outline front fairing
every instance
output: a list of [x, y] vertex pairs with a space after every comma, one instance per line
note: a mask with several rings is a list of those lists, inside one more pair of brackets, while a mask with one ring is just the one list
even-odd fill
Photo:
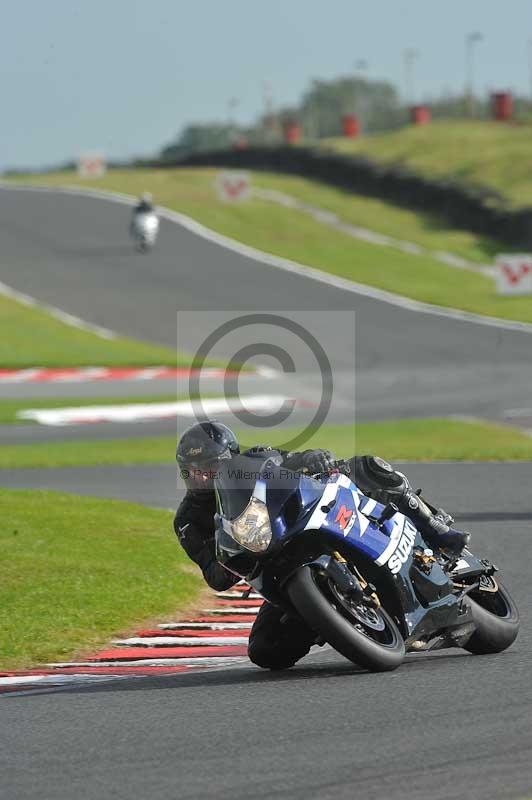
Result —
[[[218, 560], [231, 570], [244, 577], [249, 577], [256, 569], [257, 562], [272, 558], [283, 546], [285, 542], [300, 533], [307, 518], [323, 493], [323, 483], [282, 467], [282, 460], [278, 453], [267, 457], [261, 456], [238, 456], [221, 465], [215, 479], [215, 484], [218, 512], [215, 518], [217, 553]], [[258, 498], [267, 505], [272, 535], [269, 547], [262, 553], [251, 552], [233, 538], [231, 528], [234, 521], [244, 512], [252, 497]]]
[[250, 494], [260, 495], [267, 505], [272, 532], [271, 542], [263, 553], [249, 553], [230, 536], [230, 521], [219, 516], [217, 539], [220, 559], [228, 569], [248, 579], [258, 591], [273, 602], [282, 602], [282, 580], [303, 563], [311, 562], [317, 553], [338, 551], [355, 564], [364, 562], [364, 571], [369, 570], [369, 577], [383, 594], [390, 610], [402, 619], [403, 632], [407, 640], [431, 635], [436, 630], [463, 622], [451, 581], [439, 564], [432, 560], [427, 570], [416, 557], [427, 548], [420, 533], [404, 515], [398, 512], [380, 525], [377, 521], [383, 510], [383, 506], [363, 495], [347, 476], [337, 474], [318, 480], [300, 474], [282, 475], [277, 467], [274, 475], [260, 475], [251, 489], [251, 484], [232, 509], [238, 510], [249, 502]]
[[259, 497], [267, 504], [272, 532], [271, 544], [263, 553], [253, 555], [254, 561], [271, 558], [290, 541], [303, 534], [317, 534], [333, 548], [357, 550], [380, 566], [386, 564], [400, 544], [407, 520], [399, 513], [379, 527], [368, 517], [379, 515], [384, 507], [363, 495], [347, 476], [338, 474], [319, 480], [285, 469], [269, 460], [252, 464], [251, 471], [248, 458], [240, 457], [225, 466], [215, 481], [220, 519], [218, 541], [221, 558], [234, 558], [238, 549], [244, 549], [234, 541], [230, 542], [230, 524], [243, 512], [252, 496]]
[[346, 475], [332, 475], [324, 486], [322, 495], [312, 514], [305, 522], [304, 529], [319, 531], [326, 535], [332, 541], [336, 540], [342, 550], [346, 548], [357, 550], [380, 566], [385, 564], [394, 551], [394, 546], [400, 539], [407, 521], [403, 514], [397, 513], [380, 527], [370, 518], [379, 517], [384, 507], [375, 501], [368, 498], [360, 492], [354, 483]]
[[218, 562], [235, 575], [245, 578], [250, 578], [257, 570], [259, 562], [257, 558], [257, 554], [250, 551], [237, 542], [225, 528], [221, 516], [217, 514], [215, 516], [215, 527], [216, 557]]
[[451, 580], [438, 563], [432, 559], [427, 567], [419, 557], [427, 548], [424, 538], [407, 517], [397, 512], [387, 521], [380, 525], [376, 522], [383, 510], [383, 506], [361, 494], [356, 487], [347, 477], [340, 475], [332, 478], [325, 488], [323, 495], [305, 526], [307, 530], [316, 530], [327, 536], [330, 542], [336, 541], [339, 550], [356, 563], [358, 554], [363, 554], [367, 564], [369, 559], [373, 564], [371, 578], [382, 588], [388, 586], [394, 597], [393, 604], [403, 617], [405, 638], [414, 638], [427, 635], [441, 628], [463, 623]]

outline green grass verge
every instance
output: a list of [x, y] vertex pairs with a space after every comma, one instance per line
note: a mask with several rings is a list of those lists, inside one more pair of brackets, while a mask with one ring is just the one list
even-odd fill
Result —
[[[18, 412], [30, 409], [49, 409], [107, 405], [114, 406], [118, 405], [174, 402], [192, 399], [193, 395], [179, 394], [175, 395], [151, 395], [130, 397], [126, 396], [100, 397], [90, 397], [32, 398], [8, 400], [0, 400], [0, 424], [37, 424], [32, 420], [24, 420], [17, 417]], [[203, 395], [204, 399], [216, 395]]]
[[[501, 245], [493, 239], [469, 231], [452, 228], [446, 220], [433, 214], [416, 212], [377, 199], [365, 197], [299, 177], [273, 175], [268, 173], [257, 173], [252, 177], [258, 187], [284, 192], [310, 205], [324, 209], [337, 215], [343, 221], [401, 240], [411, 242], [431, 251], [443, 251], [450, 252], [470, 261], [484, 264], [491, 262], [495, 254], [501, 252]], [[394, 254], [393, 248], [389, 253]]]
[[38, 366], [60, 367], [65, 366], [136, 366], [165, 365], [173, 366], [190, 364], [190, 357], [164, 346], [138, 341], [124, 337], [105, 339], [94, 333], [65, 324], [39, 308], [28, 307], [19, 302], [0, 295], [0, 366], [5, 367], [20, 368]]
[[143, 464], [173, 462], [176, 442], [172, 437], [162, 436], [160, 437], [140, 437], [135, 439], [79, 440], [27, 444], [3, 445], [0, 450], [0, 468], [35, 467], [85, 466], [119, 464]]
[[[514, 427], [481, 421], [464, 421], [452, 419], [427, 418], [419, 419], [359, 423], [356, 427], [344, 424], [326, 425], [309, 437], [301, 449], [309, 447], [328, 447], [340, 457], [366, 452], [380, 453], [388, 459], [427, 460], [532, 460], [532, 438]], [[75, 466], [84, 465], [174, 463], [175, 440], [172, 436], [133, 439], [70, 441], [41, 444], [4, 445], [0, 451], [0, 468]], [[278, 429], [268, 432], [268, 444], [280, 446], [297, 433], [295, 429]], [[240, 437], [243, 446], [255, 445], [258, 437], [247, 432]]]
[[115, 635], [150, 617], [173, 613], [180, 605], [189, 603], [198, 596], [203, 584], [175, 539], [172, 529], [172, 513], [127, 502], [103, 500], [47, 491], [0, 490], [4, 521], [0, 533], [0, 548], [3, 555], [0, 588], [0, 669], [20, 668], [51, 661], [72, 659], [82, 647], [89, 652]]
[[[203, 169], [116, 170], [89, 185], [137, 194], [144, 189], [151, 189], [158, 203], [188, 214], [214, 230], [263, 250], [360, 282], [426, 302], [498, 317], [532, 322], [532, 299], [528, 297], [497, 296], [493, 280], [481, 274], [446, 266], [429, 256], [411, 255], [392, 248], [359, 241], [326, 225], [317, 223], [306, 213], [256, 199], [240, 204], [224, 204], [218, 200], [213, 187], [214, 171]], [[494, 252], [494, 245], [473, 236], [460, 252], [471, 257], [473, 250], [480, 261], [483, 252]], [[357, 211], [342, 211], [351, 201], [340, 193], [326, 193], [332, 208], [343, 217], [355, 220]], [[374, 216], [376, 229], [388, 232], [377, 207], [368, 206], [369, 210], [361, 222], [370, 228]], [[258, 184], [283, 191], [288, 188], [285, 179], [265, 176], [254, 176]], [[72, 173], [40, 177], [39, 182], [50, 184], [72, 183], [77, 180]], [[304, 193], [318, 205], [319, 193], [325, 191], [320, 185], [305, 182]], [[413, 214], [402, 235], [415, 241]], [[400, 232], [402, 218], [389, 213], [395, 236]], [[418, 234], [424, 223], [418, 223]], [[366, 202], [359, 199], [360, 208]]]
[[343, 138], [322, 140], [321, 144], [345, 153], [363, 154], [383, 162], [406, 165], [425, 175], [439, 177], [453, 178], [462, 182], [481, 184], [491, 187], [499, 192], [512, 204], [518, 206], [532, 205], [532, 128], [530, 124], [512, 125], [491, 121], [438, 121], [426, 126], [409, 126], [397, 131], [352, 140]]

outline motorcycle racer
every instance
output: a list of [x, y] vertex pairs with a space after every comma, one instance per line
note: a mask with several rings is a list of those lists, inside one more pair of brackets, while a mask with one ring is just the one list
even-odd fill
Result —
[[[218, 592], [227, 589], [240, 580], [216, 561], [214, 516], [216, 509], [214, 483], [217, 467], [222, 459], [229, 459], [241, 452], [235, 434], [221, 422], [213, 420], [196, 423], [184, 432], [178, 443], [176, 457], [187, 491], [175, 515], [174, 530], [187, 555], [200, 566], [207, 584]], [[407, 478], [380, 457], [365, 455], [352, 457], [347, 463], [346, 473], [363, 493], [381, 503], [394, 503], [400, 512], [407, 516], [420, 531], [429, 545], [457, 556], [468, 543], [469, 533], [450, 527], [453, 518], [445, 512], [427, 504], [413, 491]], [[283, 610], [265, 602], [260, 609], [250, 634], [248, 652], [250, 659], [259, 666], [272, 669], [280, 669], [290, 667], [308, 652], [315, 641], [315, 635], [301, 620], [288, 617]], [[257, 446], [246, 451], [244, 455], [263, 457], [266, 453], [281, 454], [283, 467], [289, 470], [305, 472], [310, 475], [329, 472], [335, 468], [335, 458], [329, 450], [315, 449], [299, 452], [289, 452], [264, 446]]]
[[154, 246], [159, 228], [159, 221], [155, 209], [152, 196], [149, 192], [143, 192], [134, 207], [130, 223], [130, 235], [135, 242], [137, 250], [144, 252]]
[[139, 197], [133, 211], [134, 216], [144, 213], [150, 213], [154, 212], [154, 207], [152, 194], [148, 192], [143, 192]]

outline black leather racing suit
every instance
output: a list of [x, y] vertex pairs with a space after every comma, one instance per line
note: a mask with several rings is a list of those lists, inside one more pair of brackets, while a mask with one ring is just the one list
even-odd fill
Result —
[[[214, 517], [216, 506], [214, 491], [195, 493], [188, 491], [178, 508], [174, 521], [174, 530], [189, 557], [199, 565], [209, 586], [217, 591], [226, 590], [240, 580], [215, 560]], [[259, 666], [272, 669], [281, 669], [289, 667], [309, 652], [310, 648], [315, 641], [315, 634], [299, 619], [287, 618], [282, 609], [264, 602], [256, 618], [249, 637], [248, 652], [250, 659]], [[411, 517], [417, 525], [424, 523], [437, 529], [452, 520], [443, 511], [437, 512], [440, 516], [434, 516], [435, 509], [422, 503], [410, 489], [407, 479], [382, 459], [372, 456], [356, 456], [349, 461], [347, 471], [354, 482], [364, 493], [381, 503], [396, 502], [403, 513]], [[309, 472], [326, 472], [325, 464], [332, 459], [332, 454], [327, 451], [305, 451], [305, 453], [281, 453], [284, 457], [283, 465], [293, 470], [304, 469], [311, 465]], [[309, 453], [322, 454], [323, 462], [318, 469], [314, 468], [312, 458], [304, 457]]]

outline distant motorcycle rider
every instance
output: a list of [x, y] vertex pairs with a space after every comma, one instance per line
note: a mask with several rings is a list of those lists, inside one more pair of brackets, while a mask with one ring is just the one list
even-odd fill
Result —
[[137, 222], [142, 215], [151, 214], [155, 214], [155, 207], [154, 207], [152, 194], [148, 192], [142, 192], [133, 208], [132, 218], [131, 219], [130, 230], [133, 235]]
[[152, 195], [148, 192], [144, 192], [140, 196], [136, 204], [133, 209], [130, 225], [130, 235], [134, 241], [137, 250], [141, 252], [145, 252], [154, 246], [157, 236], [159, 225], [159, 221], [154, 207]]
[[[225, 591], [241, 579], [225, 569], [216, 559], [214, 531], [214, 516], [216, 509], [214, 478], [220, 461], [241, 453], [234, 433], [223, 423], [213, 420], [196, 423], [184, 432], [177, 446], [176, 457], [187, 491], [175, 515], [174, 530], [187, 555], [199, 566], [208, 585], [217, 591]], [[469, 541], [469, 533], [449, 527], [454, 520], [442, 510], [430, 506], [413, 491], [406, 477], [381, 458], [369, 455], [352, 457], [347, 463], [349, 476], [363, 493], [381, 503], [394, 502], [400, 511], [414, 523], [430, 546], [458, 555]], [[315, 635], [300, 619], [288, 618], [282, 609], [264, 601], [249, 636], [248, 654], [251, 660], [259, 666], [272, 669], [288, 668], [309, 652], [310, 648], [315, 642]], [[334, 456], [329, 450], [315, 449], [299, 452], [289, 452], [264, 446], [256, 446], [245, 451], [244, 455], [263, 459], [265, 455], [278, 453], [283, 457], [282, 467], [311, 475], [328, 472], [335, 468]]]
[[137, 202], [134, 207], [133, 214], [135, 216], [139, 214], [153, 213], [155, 209], [154, 207], [152, 194], [148, 192], [143, 192], [139, 197]]

